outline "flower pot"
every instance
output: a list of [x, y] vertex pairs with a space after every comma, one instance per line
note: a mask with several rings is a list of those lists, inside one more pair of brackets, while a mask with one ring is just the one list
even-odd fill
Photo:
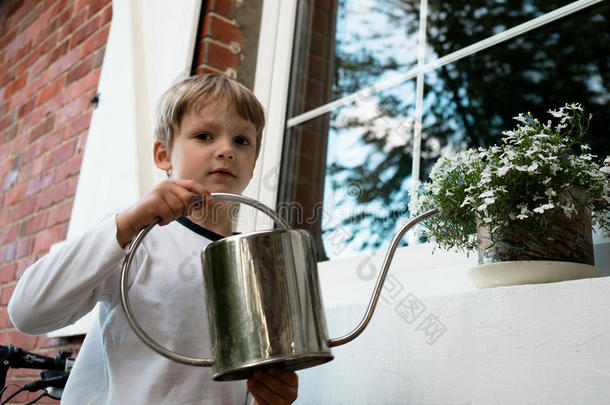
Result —
[[592, 265], [579, 263], [554, 261], [504, 261], [506, 262], [487, 263], [475, 266], [468, 270], [468, 276], [476, 287], [481, 289], [505, 286], [532, 284], [548, 283], [587, 278], [599, 277], [603, 275], [600, 269]]
[[553, 217], [549, 216], [552, 220], [544, 234], [540, 235], [536, 226], [527, 220], [517, 221], [504, 227], [501, 238], [492, 236], [488, 227], [478, 227], [477, 236], [479, 264], [496, 262], [529, 260], [560, 261], [580, 263], [594, 265], [594, 258], [592, 236], [591, 213], [589, 209], [583, 206], [580, 202], [584, 200], [586, 191], [582, 188], [572, 187], [564, 197], [579, 208], [569, 217], [561, 213]]
[[579, 203], [584, 200], [585, 189], [572, 187], [565, 197], [580, 208], [569, 217], [563, 214], [554, 216], [545, 233], [541, 236], [532, 224], [526, 220], [507, 225], [503, 230], [501, 239], [496, 235], [493, 240], [488, 227], [479, 227], [477, 233], [479, 265], [468, 270], [468, 274], [475, 285], [480, 288], [526, 284], [546, 283], [602, 276], [601, 270], [594, 265], [591, 218], [590, 210]]

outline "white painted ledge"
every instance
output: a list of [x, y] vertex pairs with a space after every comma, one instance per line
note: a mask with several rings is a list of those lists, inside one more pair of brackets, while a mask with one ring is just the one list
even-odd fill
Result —
[[[386, 291], [367, 330], [353, 342], [333, 349], [335, 360], [324, 365], [300, 371], [300, 392], [297, 404], [559, 404], [607, 404], [610, 394], [610, 277], [547, 284], [506, 287], [450, 295], [419, 297], [406, 287], [394, 297]], [[359, 321], [366, 305], [345, 305], [326, 308], [330, 337], [342, 335], [352, 329]]]

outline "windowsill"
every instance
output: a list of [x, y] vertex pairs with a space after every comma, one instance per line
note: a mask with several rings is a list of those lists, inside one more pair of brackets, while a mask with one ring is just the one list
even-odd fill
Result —
[[[398, 248], [390, 268], [383, 290], [383, 294], [396, 296], [412, 294], [420, 298], [435, 296], [450, 295], [480, 291], [469, 278], [467, 272], [470, 267], [477, 265], [477, 253], [466, 255], [434, 248], [432, 244], [422, 244]], [[329, 307], [366, 304], [369, 300], [375, 285], [377, 276], [382, 266], [385, 252], [376, 252], [348, 258], [318, 263], [319, 275], [324, 304]], [[595, 245], [596, 266], [602, 270], [603, 276], [610, 276], [610, 242]]]

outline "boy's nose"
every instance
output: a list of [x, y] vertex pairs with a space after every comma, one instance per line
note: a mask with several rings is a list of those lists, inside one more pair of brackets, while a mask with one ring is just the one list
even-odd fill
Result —
[[217, 149], [216, 154], [217, 158], [224, 159], [233, 159], [234, 155], [233, 148], [230, 142], [229, 142], [224, 141], [219, 144], [219, 148]]

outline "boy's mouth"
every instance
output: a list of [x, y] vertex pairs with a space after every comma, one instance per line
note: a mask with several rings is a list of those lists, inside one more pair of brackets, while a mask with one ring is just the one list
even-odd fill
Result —
[[234, 173], [230, 170], [225, 168], [220, 168], [210, 172], [211, 174], [223, 177], [236, 177]]

